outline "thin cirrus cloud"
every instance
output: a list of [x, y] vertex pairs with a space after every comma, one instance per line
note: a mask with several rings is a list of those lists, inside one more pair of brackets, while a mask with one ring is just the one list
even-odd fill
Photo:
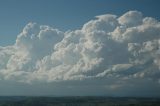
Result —
[[117, 89], [117, 88], [121, 89], [129, 85], [134, 84], [134, 88], [138, 88], [139, 85], [144, 84], [148, 82], [152, 85], [158, 84], [159, 87], [160, 79], [160, 22], [152, 17], [143, 17], [142, 13], [137, 11], [130, 11], [119, 17], [115, 15], [109, 14], [102, 15], [98, 16], [93, 20], [88, 21], [90, 22], [85, 23], [81, 29], [71, 31], [63, 32], [57, 29], [48, 26], [40, 25], [40, 26], [35, 23], [30, 23], [26, 25], [21, 33], [17, 36], [16, 43], [13, 45], [4, 47], [0, 47], [0, 80], [13, 80], [17, 82], [28, 83], [43, 82], [47, 83], [54, 82], [58, 83], [68, 81], [66, 82], [75, 81], [81, 81], [81, 84], [86, 81], [94, 82], [93, 85], [100, 84], [105, 86], [110, 85], [107, 89]]

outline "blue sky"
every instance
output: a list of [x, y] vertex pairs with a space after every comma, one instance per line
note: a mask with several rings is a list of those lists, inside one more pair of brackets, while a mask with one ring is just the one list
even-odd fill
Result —
[[110, 96], [129, 96], [160, 97], [160, 25], [159, 0], [0, 0], [0, 95], [25, 95], [36, 96], [40, 95], [73, 96], [87, 96], [91, 95]]
[[113, 14], [120, 15], [128, 11], [129, 10], [136, 10], [140, 11], [146, 16], [150, 16], [155, 18], [159, 20], [160, 16], [159, 12], [160, 8], [159, 6], [160, 2], [159, 0], [106, 0], [100, 0], [102, 1], [96, 0], [67, 0], [69, 1], [63, 0], [0, 0], [0, 44], [1, 46], [10, 45], [14, 43], [17, 36], [21, 31], [26, 24], [30, 22], [35, 22], [39, 24], [49, 25], [57, 28], [64, 31], [69, 30], [81, 28], [83, 24], [98, 15], [111, 13]]

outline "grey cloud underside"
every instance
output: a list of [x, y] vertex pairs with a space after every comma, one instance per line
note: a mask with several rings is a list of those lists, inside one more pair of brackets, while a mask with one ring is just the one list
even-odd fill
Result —
[[107, 14], [99, 16], [96, 16], [96, 19], [90, 21], [83, 25], [82, 29], [71, 31], [63, 32], [57, 29], [44, 25], [40, 26], [35, 23], [30, 23], [26, 25], [21, 33], [17, 36], [16, 43], [13, 45], [4, 47], [0, 47], [0, 80], [13, 80], [19, 82], [29, 83], [40, 82], [55, 82], [82, 81], [94, 81], [98, 83], [104, 81], [102, 85], [108, 84], [112, 84], [111, 88], [119, 88], [124, 85], [128, 82], [137, 82], [142, 81], [146, 83], [147, 81], [155, 83], [160, 83], [160, 22], [154, 18], [148, 17], [143, 17], [142, 13], [137, 11], [130, 11], [119, 17], [115, 15]]

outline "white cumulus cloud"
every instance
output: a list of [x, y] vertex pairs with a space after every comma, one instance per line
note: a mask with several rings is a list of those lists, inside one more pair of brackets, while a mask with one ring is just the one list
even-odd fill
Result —
[[26, 25], [21, 33], [17, 36], [16, 43], [13, 45], [4, 47], [0, 47], [0, 80], [13, 80], [19, 82], [25, 82], [29, 83], [40, 82], [47, 82], [80, 81], [91, 81], [95, 82], [95, 85], [99, 83], [103, 80], [105, 81], [101, 84], [106, 87], [107, 84], [112, 86], [110, 88], [114, 87], [115, 89], [121, 87], [126, 86], [124, 82], [128, 84], [131, 82], [138, 83], [139, 85], [138, 79], [146, 84], [146, 81], [154, 82], [159, 83], [160, 77], [160, 22], [154, 18], [148, 17], [143, 17], [142, 13], [137, 11], [130, 11], [120, 16], [108, 14], [98, 16], [94, 19], [84, 24], [82, 28], [78, 30], [63, 32], [57, 29], [53, 28], [49, 26], [41, 25], [34, 23], [30, 23]]

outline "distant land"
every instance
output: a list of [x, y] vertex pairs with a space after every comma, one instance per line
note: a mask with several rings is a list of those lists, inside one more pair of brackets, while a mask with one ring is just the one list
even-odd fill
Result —
[[0, 96], [0, 106], [160, 106], [160, 98], [156, 98], [138, 97], [104, 97], [88, 96], [84, 96], [86, 97], [81, 96], [59, 97], [37, 97], [19, 96]]

